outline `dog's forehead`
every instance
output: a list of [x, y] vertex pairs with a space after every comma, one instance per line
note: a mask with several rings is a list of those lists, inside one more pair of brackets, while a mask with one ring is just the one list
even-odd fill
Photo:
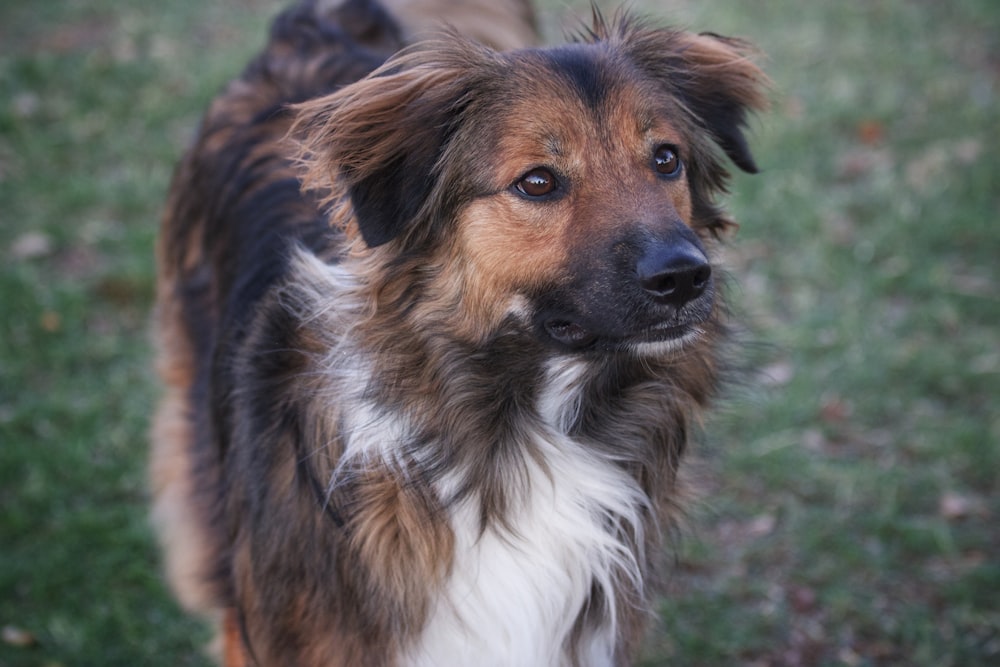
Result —
[[536, 52], [538, 63], [553, 75], [553, 79], [569, 89], [573, 94], [589, 108], [599, 110], [607, 104], [609, 97], [622, 93], [621, 89], [626, 82], [626, 77], [621, 64], [613, 54], [592, 45], [574, 44]]
[[679, 104], [671, 98], [665, 87], [644, 73], [617, 50], [604, 45], [573, 44], [552, 49], [527, 50], [512, 57], [506, 83], [509, 89], [502, 111], [491, 121], [502, 126], [499, 143], [503, 149], [529, 151], [540, 161], [552, 156], [561, 156], [590, 147], [597, 147], [608, 157], [616, 151], [645, 150], [651, 141], [683, 143]]
[[[590, 44], [570, 44], [559, 47], [526, 50], [513, 54], [509, 65], [508, 84], [535, 100], [559, 100], [599, 112], [612, 103], [624, 100], [638, 102], [652, 92], [649, 82], [615, 49], [604, 45]], [[645, 87], [647, 95], [635, 95]]]

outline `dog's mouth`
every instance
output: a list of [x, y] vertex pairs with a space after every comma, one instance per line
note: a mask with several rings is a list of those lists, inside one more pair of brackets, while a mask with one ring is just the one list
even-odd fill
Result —
[[544, 324], [545, 332], [558, 344], [574, 350], [600, 349], [604, 350], [623, 349], [632, 349], [641, 344], [670, 342], [677, 344], [684, 344], [698, 338], [704, 331], [699, 325], [702, 321], [668, 322], [660, 322], [624, 336], [615, 336], [603, 335], [593, 331], [578, 322], [566, 319], [552, 319]]
[[568, 347], [580, 349], [590, 346], [597, 339], [596, 335], [578, 323], [567, 320], [552, 320], [545, 323], [545, 329], [549, 336], [558, 342]]

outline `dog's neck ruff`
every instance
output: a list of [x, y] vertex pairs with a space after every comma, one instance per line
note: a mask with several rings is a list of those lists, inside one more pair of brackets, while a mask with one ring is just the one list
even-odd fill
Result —
[[[612, 665], [616, 641], [616, 609], [623, 587], [630, 600], [642, 590], [642, 567], [630, 539], [643, 530], [640, 516], [649, 502], [623, 471], [583, 448], [559, 428], [575, 399], [574, 379], [582, 371], [583, 361], [553, 362], [538, 405], [545, 425], [533, 434], [525, 448], [537, 452], [537, 460], [527, 456], [522, 492], [510, 508], [505, 527], [491, 524], [480, 530], [479, 511], [473, 498], [451, 509], [450, 517], [456, 538], [454, 567], [423, 634], [408, 658], [413, 665], [467, 664], [500, 665]], [[576, 628], [586, 614], [590, 616], [585, 628]], [[448, 495], [447, 479], [439, 492]]]
[[[630, 475], [608, 455], [575, 440], [568, 433], [580, 407], [582, 382], [591, 363], [575, 356], [551, 357], [534, 401], [532, 426], [521, 433], [516, 471], [500, 471], [508, 500], [501, 518], [483, 523], [482, 500], [475, 487], [474, 471], [458, 466], [427, 476], [421, 451], [399, 449], [412, 429], [411, 419], [366, 397], [367, 388], [356, 383], [358, 395], [341, 399], [355, 407], [342, 416], [343, 452], [330, 482], [331, 494], [342, 471], [382, 464], [423, 479], [430, 479], [455, 539], [450, 569], [438, 590], [432, 592], [427, 619], [399, 660], [403, 665], [491, 665], [515, 667], [592, 666], [615, 664], [620, 609], [643, 605], [644, 567], [640, 546], [652, 503]], [[333, 327], [352, 318], [337, 317], [338, 310], [349, 306], [342, 296], [352, 291], [350, 271], [303, 254], [298, 261], [299, 286], [312, 285], [307, 312], [317, 313]], [[362, 351], [333, 347], [324, 363], [334, 386], [344, 387], [345, 376], [368, 377], [371, 362]], [[490, 443], [467, 443], [482, 448]]]

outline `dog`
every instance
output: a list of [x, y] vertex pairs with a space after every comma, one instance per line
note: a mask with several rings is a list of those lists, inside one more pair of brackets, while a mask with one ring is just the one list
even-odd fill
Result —
[[[690, 498], [680, 464], [691, 432], [717, 392], [728, 331], [717, 254], [732, 221], [717, 201], [731, 177], [728, 160], [747, 173], [758, 171], [746, 138], [747, 121], [766, 106], [767, 79], [741, 40], [652, 26], [629, 15], [595, 16], [593, 26], [563, 46], [513, 48], [537, 35], [528, 5], [493, 25], [501, 39], [457, 26], [434, 40], [410, 44], [420, 5], [411, 0], [403, 13], [367, 0], [323, 4], [306, 0], [276, 18], [266, 50], [213, 102], [174, 178], [159, 236], [155, 334], [164, 393], [152, 429], [153, 518], [164, 546], [167, 576], [182, 604], [213, 619], [224, 665], [378, 666], [429, 665], [623, 665], [635, 657], [662, 577], [666, 542]], [[477, 0], [468, 0], [463, 16], [476, 17]]]

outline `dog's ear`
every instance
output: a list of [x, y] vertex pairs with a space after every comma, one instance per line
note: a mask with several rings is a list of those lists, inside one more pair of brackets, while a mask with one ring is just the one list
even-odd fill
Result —
[[630, 25], [625, 21], [622, 38], [633, 59], [678, 96], [695, 120], [740, 169], [755, 174], [758, 169], [746, 139], [745, 132], [750, 113], [768, 107], [766, 93], [770, 83], [767, 76], [750, 58], [753, 50], [748, 43], [710, 33], [697, 34], [669, 29], [651, 29]]
[[358, 229], [367, 245], [373, 248], [394, 239], [410, 227], [427, 204], [435, 186], [438, 161], [450, 135], [460, 121], [463, 100], [467, 93], [461, 69], [432, 59], [424, 52], [412, 52], [388, 62], [368, 77], [327, 96], [299, 105], [297, 121], [292, 131], [300, 143], [300, 155], [307, 168], [303, 180], [305, 188], [329, 192], [331, 201], [338, 197], [338, 181], [346, 187]]
[[757, 173], [758, 169], [746, 139], [745, 132], [749, 112], [763, 110], [768, 105], [765, 93], [767, 77], [749, 58], [749, 46], [744, 42], [708, 33], [696, 35], [687, 33], [679, 54], [691, 76], [681, 84], [682, 94], [696, 117], [702, 121], [715, 140], [736, 166], [748, 173]]

